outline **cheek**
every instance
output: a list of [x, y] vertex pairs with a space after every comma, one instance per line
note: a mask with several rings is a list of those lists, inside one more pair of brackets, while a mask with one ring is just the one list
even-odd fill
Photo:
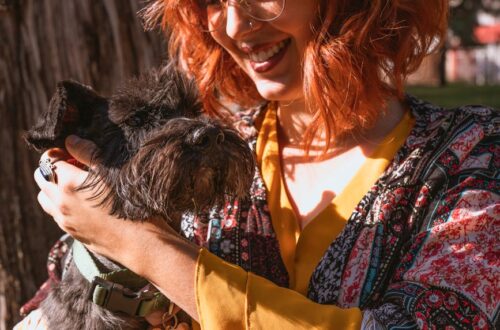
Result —
[[214, 39], [216, 43], [222, 47], [231, 57], [234, 61], [248, 73], [246, 69], [244, 67], [244, 63], [242, 58], [238, 51], [238, 50], [234, 45], [231, 39], [222, 31], [217, 31], [211, 33], [212, 38]]
[[222, 31], [212, 31], [214, 32], [210, 32], [211, 37], [215, 40], [215, 42], [222, 46], [224, 42], [223, 43], [224, 35]]
[[308, 46], [314, 39], [313, 33], [308, 25], [299, 27], [295, 26], [289, 30], [289, 34], [293, 40], [291, 46], [293, 47], [293, 51], [297, 57], [301, 60], [303, 60], [306, 50]]
[[232, 59], [246, 74], [249, 77], [253, 80], [250, 69], [245, 62], [245, 60], [239, 52], [232, 44], [232, 43], [222, 39], [218, 39], [220, 40], [216, 40], [217, 42], [223, 49]]
[[231, 39], [226, 35], [223, 29], [219, 31], [216, 31], [209, 33], [216, 43], [233, 56], [232, 54], [234, 51], [234, 46]]

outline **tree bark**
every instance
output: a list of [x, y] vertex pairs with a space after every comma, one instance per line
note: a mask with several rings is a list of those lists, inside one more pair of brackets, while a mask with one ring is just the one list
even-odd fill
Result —
[[33, 174], [39, 155], [27, 149], [21, 137], [24, 130], [32, 126], [40, 113], [44, 111], [58, 81], [65, 79], [74, 79], [90, 85], [103, 94], [108, 94], [123, 80], [160, 64], [166, 57], [165, 38], [158, 32], [144, 32], [137, 14], [145, 2], [137, 0], [0, 0], [0, 142], [1, 158], [0, 165], [0, 330], [9, 329], [19, 320], [19, 307], [32, 296], [38, 287], [46, 278], [45, 262], [48, 250], [61, 233], [55, 224], [43, 213], [36, 200], [38, 190], [33, 179]]

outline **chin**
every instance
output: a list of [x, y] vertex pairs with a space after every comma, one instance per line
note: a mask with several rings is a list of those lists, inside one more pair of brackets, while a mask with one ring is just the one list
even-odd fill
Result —
[[303, 97], [302, 87], [291, 88], [288, 84], [284, 84], [280, 82], [271, 82], [267, 81], [265, 82], [256, 82], [256, 86], [259, 93], [264, 99], [271, 101], [292, 101]]

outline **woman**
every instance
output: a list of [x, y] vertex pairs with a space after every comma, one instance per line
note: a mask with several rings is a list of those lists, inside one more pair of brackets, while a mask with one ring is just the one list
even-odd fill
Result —
[[[185, 218], [185, 235], [197, 244], [190, 243], [160, 223], [137, 224], [114, 218], [86, 198], [93, 192], [75, 190], [88, 173], [61, 160], [56, 163], [57, 184], [45, 181], [37, 170], [34, 177], [41, 190], [38, 201], [63, 230], [85, 243], [92, 250], [116, 260], [153, 283], [205, 329], [276, 328], [355, 328], [438, 327], [493, 328], [498, 319], [499, 292], [498, 275], [499, 182], [495, 177], [499, 161], [497, 116], [492, 110], [479, 107], [446, 111], [403, 95], [404, 77], [415, 70], [436, 40], [442, 40], [446, 29], [447, 0], [434, 1], [358, 0], [179, 1], [155, 1], [146, 12], [147, 19], [171, 27], [170, 53], [197, 82], [206, 111], [228, 119], [220, 104], [221, 98], [251, 109], [237, 114], [236, 125], [255, 149], [259, 166], [250, 201], [230, 201], [223, 209]], [[81, 162], [89, 165], [93, 147], [90, 142], [73, 137], [67, 139], [67, 150]], [[59, 158], [59, 151], [51, 151], [47, 157]]]

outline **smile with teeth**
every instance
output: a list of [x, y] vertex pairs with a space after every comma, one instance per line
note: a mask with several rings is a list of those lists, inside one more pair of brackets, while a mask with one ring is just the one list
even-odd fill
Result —
[[265, 50], [258, 51], [254, 52], [248, 54], [250, 60], [254, 62], [260, 63], [264, 62], [268, 60], [278, 53], [286, 46], [288, 40], [284, 40], [276, 44], [272, 47]]

